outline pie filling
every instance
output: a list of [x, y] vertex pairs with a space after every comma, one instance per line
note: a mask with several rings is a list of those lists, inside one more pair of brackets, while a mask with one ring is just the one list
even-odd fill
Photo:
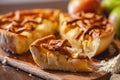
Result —
[[80, 28], [76, 35], [75, 34], [75, 39], [79, 39], [80, 37], [84, 37], [85, 40], [87, 37], [87, 35], [91, 36], [93, 38], [102, 37], [111, 33], [113, 33], [113, 27], [104, 16], [95, 14], [93, 13], [87, 13], [81, 12], [81, 13], [74, 15], [73, 19], [67, 20], [63, 22], [68, 26], [69, 30], [66, 30], [66, 34], [70, 29], [73, 29], [77, 27]]

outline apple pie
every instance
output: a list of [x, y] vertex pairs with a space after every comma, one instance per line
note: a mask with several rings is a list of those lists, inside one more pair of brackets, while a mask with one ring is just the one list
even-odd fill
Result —
[[71, 46], [77, 49], [80, 53], [84, 53], [85, 54], [90, 58], [103, 52], [108, 46], [111, 42], [113, 38], [114, 34], [114, 29], [113, 25], [111, 25], [105, 17], [101, 15], [99, 15], [92, 13], [86, 13], [82, 12], [75, 15], [72, 15], [72, 17], [67, 14], [61, 14], [60, 17], [60, 25], [59, 29], [60, 35], [62, 39], [66, 39], [70, 42]]
[[29, 45], [35, 40], [44, 36], [51, 34], [55, 34], [57, 30], [58, 24], [58, 19], [60, 11], [59, 10], [45, 9], [32, 9], [34, 10], [29, 10], [17, 11], [9, 13], [4, 15], [0, 15], [0, 46], [5, 49], [12, 51], [12, 53], [22, 54], [23, 53], [27, 52], [29, 48]]
[[44, 37], [40, 39], [38, 39], [31, 44], [30, 46], [30, 50], [32, 54], [33, 58], [37, 65], [38, 64], [42, 69], [57, 70], [67, 71], [76, 72], [91, 72], [93, 69], [94, 68], [90, 66], [93, 64], [91, 64], [92, 62], [85, 54], [81, 53], [71, 46], [71, 44], [67, 41], [69, 40], [63, 39], [56, 39], [56, 37], [52, 35], [51, 35]]

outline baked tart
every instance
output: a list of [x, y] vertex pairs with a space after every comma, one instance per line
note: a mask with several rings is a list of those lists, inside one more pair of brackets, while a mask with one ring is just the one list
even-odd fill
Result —
[[56, 37], [52, 35], [48, 35], [50, 36], [47, 36], [37, 40], [30, 45], [30, 50], [32, 54], [33, 58], [37, 65], [38, 64], [42, 69], [57, 70], [67, 71], [76, 72], [90, 72], [94, 69], [91, 66], [92, 61], [90, 60], [89, 59], [85, 54], [81, 53], [79, 53], [76, 49], [72, 47], [70, 43], [69, 44], [68, 40], [64, 39], [56, 39]]
[[17, 11], [9, 13], [4, 15], [0, 15], [0, 46], [5, 49], [12, 51], [12, 53], [21, 54], [27, 52], [29, 48], [29, 45], [35, 40], [42, 37], [47, 35], [56, 33], [58, 25], [58, 19], [60, 11], [59, 10], [45, 9], [32, 9], [34, 10], [29, 10]]
[[59, 29], [60, 35], [62, 39], [67, 39], [71, 45], [73, 47], [77, 49], [80, 53], [84, 53], [85, 54], [90, 58], [103, 52], [108, 46], [111, 42], [113, 38], [114, 34], [114, 29], [113, 25], [111, 25], [105, 17], [101, 15], [99, 15], [92, 13], [86, 13], [82, 12], [71, 16], [67, 14], [61, 14], [60, 17], [60, 25]]

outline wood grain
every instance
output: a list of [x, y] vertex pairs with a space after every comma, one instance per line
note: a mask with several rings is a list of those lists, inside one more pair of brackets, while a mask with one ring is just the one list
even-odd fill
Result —
[[106, 80], [105, 78], [107, 74], [107, 79], [108, 80], [108, 78], [111, 76], [108, 76], [108, 73], [104, 72], [100, 72], [86, 73], [74, 73], [70, 72], [54, 71], [42, 70], [40, 67], [35, 64], [30, 53], [28, 53], [25, 55], [20, 56], [18, 55], [12, 55], [8, 53], [4, 52], [0, 47], [0, 61], [13, 66], [18, 68], [22, 70], [37, 76], [40, 77], [41, 77], [48, 80], [48, 79], [51, 80], [74, 80], [72, 79], [77, 80]]

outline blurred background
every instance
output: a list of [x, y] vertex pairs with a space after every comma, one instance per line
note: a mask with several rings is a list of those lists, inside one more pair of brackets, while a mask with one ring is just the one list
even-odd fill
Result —
[[28, 9], [41, 8], [51, 8], [60, 9], [64, 11], [67, 11], [67, 5], [69, 0], [0, 0], [0, 14], [3, 14], [11, 11], [20, 10]]

